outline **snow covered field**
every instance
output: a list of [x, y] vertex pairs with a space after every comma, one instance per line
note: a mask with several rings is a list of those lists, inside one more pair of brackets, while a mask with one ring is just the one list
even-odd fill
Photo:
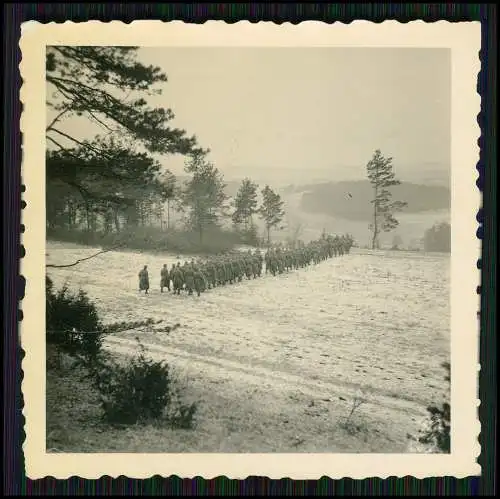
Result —
[[[135, 252], [108, 252], [73, 267], [47, 270], [57, 288], [66, 282], [71, 289], [82, 288], [96, 304], [104, 322], [135, 321], [151, 317], [179, 327], [169, 332], [140, 332], [122, 333], [108, 340], [107, 346], [116, 352], [128, 353], [136, 347], [134, 337], [139, 336], [152, 356], [166, 359], [186, 381], [187, 396], [199, 402], [196, 429], [191, 431], [153, 430], [156, 437], [145, 442], [124, 431], [109, 449], [102, 439], [94, 441], [92, 452], [118, 451], [123, 452], [404, 452], [408, 450], [408, 434], [416, 435], [428, 405], [441, 399], [447, 388], [441, 363], [449, 360], [450, 347], [449, 320], [449, 255], [400, 252], [373, 252], [353, 249], [351, 254], [275, 277], [270, 276], [210, 290], [198, 297], [159, 292], [160, 266], [178, 261], [176, 255], [157, 255]], [[98, 249], [62, 243], [47, 242], [47, 263], [66, 264], [95, 253]], [[137, 273], [148, 264], [151, 289], [149, 295], [139, 294]], [[349, 428], [342, 424], [351, 411], [354, 400], [361, 396], [366, 400], [352, 415]]]

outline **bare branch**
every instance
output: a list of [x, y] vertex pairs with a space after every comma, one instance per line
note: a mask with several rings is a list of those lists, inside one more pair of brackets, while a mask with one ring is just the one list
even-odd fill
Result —
[[63, 115], [69, 111], [69, 108], [66, 108], [57, 115], [52, 121], [46, 129], [46, 133], [47, 132], [52, 129], [52, 128], [55, 124]]
[[71, 141], [74, 142], [83, 147], [87, 146], [82, 142], [65, 133], [60, 131], [60, 130], [53, 128], [51, 128], [51, 131], [55, 132], [66, 138]]
[[70, 264], [61, 265], [51, 264], [47, 264], [46, 267], [49, 268], [66, 268], [75, 266], [80, 263], [91, 259], [101, 254], [111, 251], [120, 247], [124, 245], [122, 244], [109, 248], [104, 250], [102, 250], [88, 257], [76, 260], [76, 261]]
[[54, 139], [52, 137], [48, 136], [46, 138], [52, 142], [62, 150], [66, 149], [59, 143]]

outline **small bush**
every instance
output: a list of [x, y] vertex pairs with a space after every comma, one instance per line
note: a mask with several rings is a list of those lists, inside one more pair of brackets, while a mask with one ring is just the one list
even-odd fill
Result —
[[143, 346], [139, 342], [139, 353], [123, 366], [108, 357], [102, 357], [102, 363], [95, 373], [95, 383], [100, 395], [100, 400], [105, 419], [112, 424], [132, 424], [148, 422], [167, 417], [172, 425], [184, 428], [191, 428], [196, 407], [181, 405], [179, 395], [173, 386], [173, 382], [168, 364], [162, 361], [153, 361], [147, 357]]
[[178, 410], [179, 412], [170, 419], [172, 426], [182, 429], [192, 429], [194, 425], [194, 416], [198, 406], [194, 403], [190, 405], [181, 405]]
[[179, 393], [178, 388], [173, 388], [171, 402], [166, 415], [169, 425], [174, 428], [185, 429], [192, 429], [194, 426], [195, 416], [197, 409], [197, 403], [187, 404], [182, 403]]
[[104, 335], [134, 328], [151, 327], [161, 322], [147, 319], [141, 321], [116, 323], [104, 327], [99, 320], [96, 307], [82, 290], [75, 294], [69, 292], [66, 286], [55, 292], [51, 279], [46, 277], [47, 355], [47, 370], [52, 371], [61, 371], [63, 363], [71, 364], [70, 369], [79, 371], [79, 367], [84, 367], [82, 377], [91, 382], [99, 394], [99, 402], [108, 423], [125, 425], [158, 420], [166, 417], [171, 426], [178, 428], [189, 428], [193, 426], [196, 404], [186, 405], [181, 402], [178, 389], [174, 386], [169, 367], [165, 362], [156, 362], [147, 357], [143, 347], [139, 342], [140, 352], [126, 364], [115, 361], [102, 347]]
[[104, 332], [98, 317], [96, 307], [82, 290], [75, 294], [69, 292], [66, 285], [55, 293], [51, 278], [46, 277], [46, 338], [48, 344], [55, 345], [65, 352], [76, 357], [81, 357], [89, 361], [96, 358], [100, 351]]
[[345, 419], [345, 420], [341, 422], [340, 426], [349, 433], [353, 434], [361, 430], [362, 426], [358, 424], [354, 424], [352, 421], [352, 418], [356, 410], [362, 405], [367, 402], [366, 396], [363, 392], [359, 391], [355, 395], [353, 399], [351, 410], [349, 414]]
[[450, 405], [447, 403], [443, 403], [441, 407], [429, 406], [427, 410], [430, 416], [430, 428], [419, 440], [420, 443], [432, 445], [442, 452], [446, 453], [450, 453]]

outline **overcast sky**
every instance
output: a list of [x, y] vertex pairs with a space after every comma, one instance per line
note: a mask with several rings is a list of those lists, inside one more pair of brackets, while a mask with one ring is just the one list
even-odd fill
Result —
[[[201, 145], [211, 149], [211, 159], [228, 179], [250, 176], [260, 181], [276, 181], [283, 184], [311, 180], [344, 180], [366, 178], [365, 165], [376, 148], [394, 159], [396, 174], [403, 179], [422, 181], [429, 177], [448, 178], [450, 167], [450, 51], [444, 49], [241, 48], [141, 48], [138, 55], [143, 63], [160, 66], [170, 79], [163, 87], [163, 94], [150, 99], [152, 105], [171, 108], [176, 115], [173, 125], [197, 136]], [[182, 171], [182, 158], [162, 158], [162, 163], [178, 174]], [[77, 124], [67, 123], [74, 131]], [[80, 122], [78, 131], [85, 134]]]

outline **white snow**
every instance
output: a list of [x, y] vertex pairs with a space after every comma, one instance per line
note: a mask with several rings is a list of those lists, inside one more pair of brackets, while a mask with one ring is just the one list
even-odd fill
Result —
[[[264, 275], [260, 278], [209, 290], [199, 297], [159, 292], [161, 265], [185, 260], [174, 255], [154, 255], [138, 252], [108, 252], [73, 267], [46, 270], [58, 288], [66, 281], [71, 289], [82, 288], [96, 304], [104, 322], [135, 321], [150, 317], [182, 326], [168, 333], [136, 332], [122, 333], [108, 340], [107, 346], [117, 352], [130, 353], [135, 336], [139, 336], [153, 356], [168, 360], [194, 383], [209, 409], [215, 382], [217, 397], [224, 399], [226, 411], [240, 414], [242, 410], [261, 414], [261, 418], [293, 420], [307, 437], [304, 446], [293, 451], [331, 452], [343, 450], [389, 452], [406, 448], [406, 433], [414, 434], [427, 406], [441, 399], [447, 388], [441, 363], [450, 359], [449, 255], [404, 252], [373, 252], [353, 249], [351, 254], [275, 277]], [[325, 434], [335, 433], [339, 420], [350, 412], [353, 398], [360, 388], [368, 399], [354, 414], [368, 429], [363, 442], [352, 443], [358, 438], [346, 434], [342, 443], [337, 432], [334, 444]], [[50, 242], [47, 246], [47, 263], [66, 264], [95, 253], [100, 249]], [[137, 273], [148, 264], [151, 290], [149, 295], [139, 294]], [[239, 441], [238, 452], [251, 448], [252, 424], [248, 423], [250, 435]], [[324, 400], [304, 413], [310, 400]]]

